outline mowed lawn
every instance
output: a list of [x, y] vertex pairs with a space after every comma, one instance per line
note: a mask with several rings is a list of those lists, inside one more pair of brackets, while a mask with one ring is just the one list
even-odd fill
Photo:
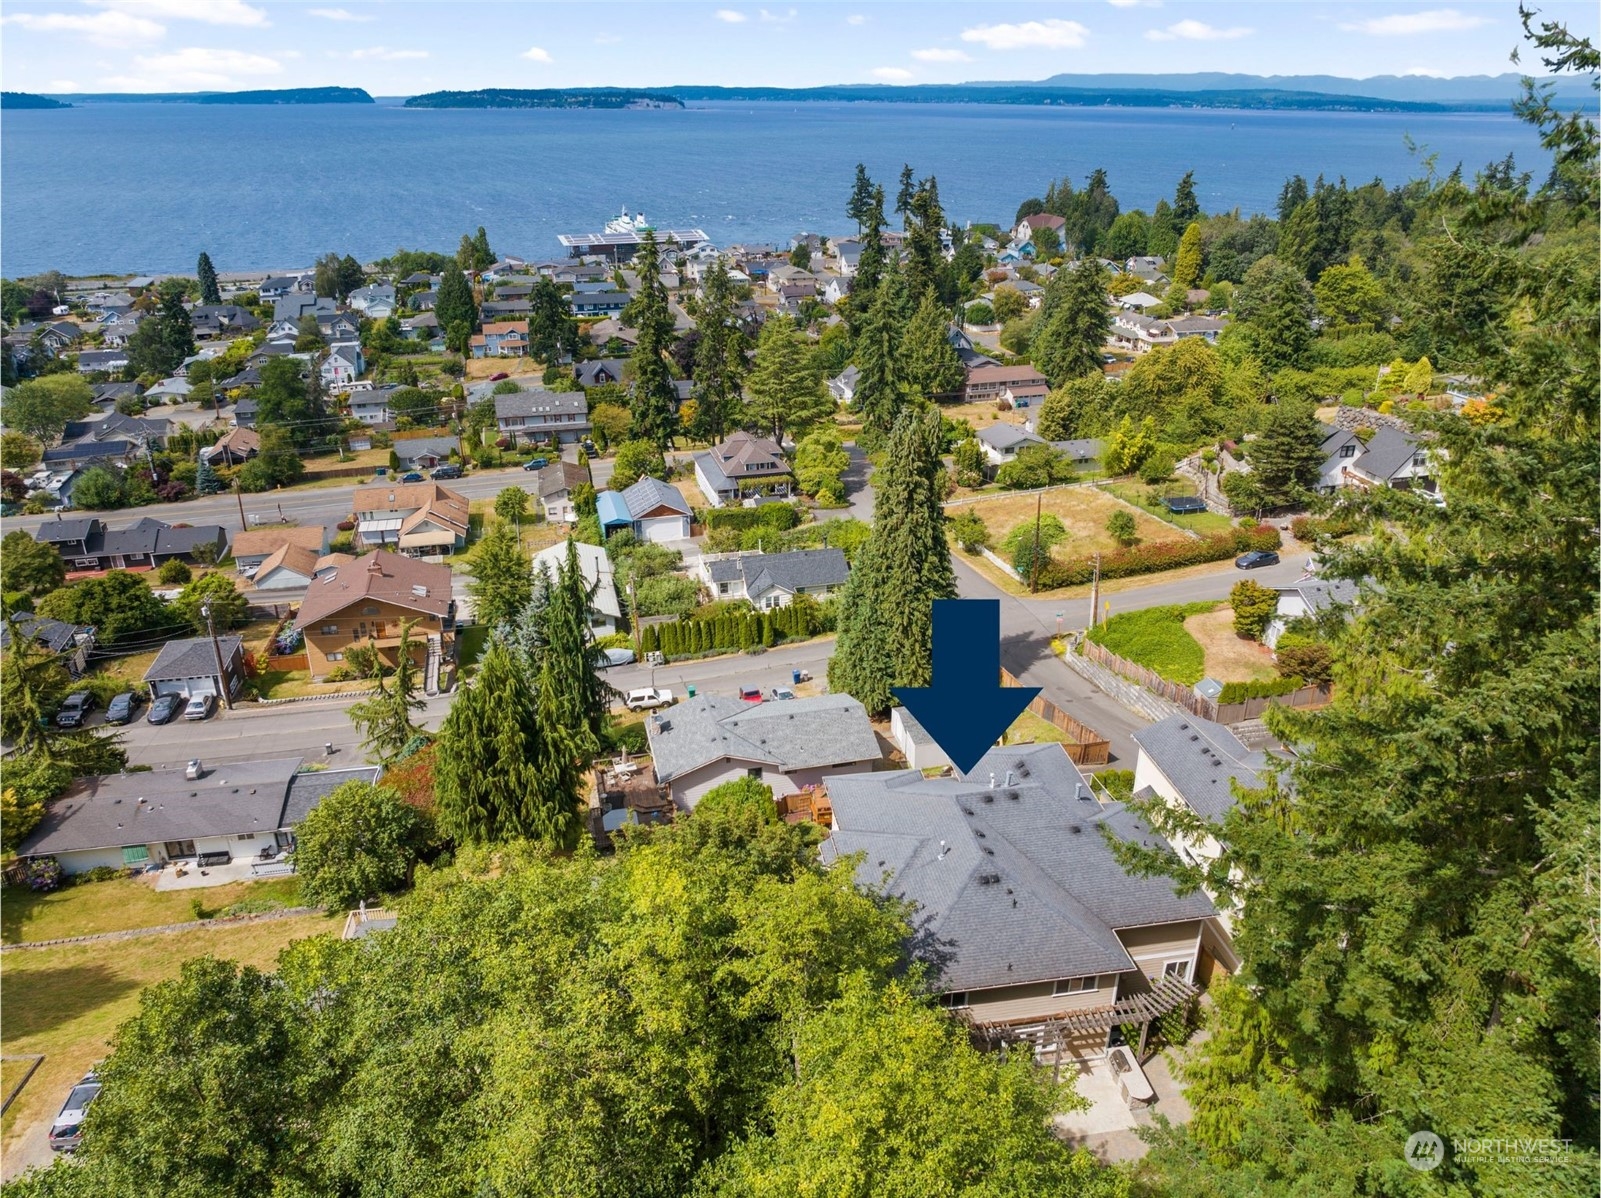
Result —
[[[1080, 557], [1097, 552], [1109, 552], [1119, 547], [1106, 530], [1107, 521], [1114, 512], [1123, 511], [1133, 515], [1137, 534], [1143, 543], [1180, 539], [1184, 534], [1141, 511], [1137, 511], [1092, 487], [1074, 486], [1043, 492], [1043, 512], [1059, 517], [1069, 534], [1067, 540], [1053, 548], [1053, 556], [1059, 559]], [[999, 545], [1009, 531], [1021, 524], [1032, 524], [1040, 497], [1036, 494], [1008, 494], [946, 507], [946, 515], [952, 517], [964, 511], [976, 512], [989, 530], [992, 544]]]
[[326, 916], [303, 916], [130, 939], [7, 952], [0, 962], [0, 1002], [3, 1006], [5, 1050], [9, 1054], [43, 1054], [45, 1059], [6, 1114], [0, 1133], [0, 1151], [9, 1151], [31, 1127], [51, 1119], [73, 1083], [105, 1054], [115, 1028], [136, 1012], [141, 989], [177, 975], [184, 961], [207, 954], [271, 969], [281, 949], [294, 940], [337, 930], [338, 925]]
[[70, 937], [182, 923], [196, 919], [191, 900], [198, 898], [209, 914], [215, 914], [236, 903], [269, 904], [289, 907], [301, 905], [297, 878], [289, 877], [187, 890], [158, 892], [144, 879], [119, 879], [68, 886], [49, 894], [36, 894], [25, 889], [8, 888], [0, 908], [0, 937], [5, 944], [32, 943]]
[[1232, 607], [1225, 603], [1212, 612], [1193, 615], [1185, 619], [1183, 628], [1201, 645], [1205, 660], [1205, 675], [1223, 682], [1268, 679], [1278, 676], [1271, 649], [1260, 643], [1240, 636], [1234, 632]]

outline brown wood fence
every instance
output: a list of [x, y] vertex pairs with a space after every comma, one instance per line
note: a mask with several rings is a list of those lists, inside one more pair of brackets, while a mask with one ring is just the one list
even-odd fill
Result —
[[271, 671], [296, 671], [309, 669], [309, 659], [305, 652], [296, 654], [277, 656], [270, 656], [265, 659], [265, 669]]
[[1136, 683], [1155, 694], [1176, 704], [1198, 717], [1227, 725], [1258, 717], [1271, 704], [1307, 709], [1325, 706], [1330, 700], [1330, 688], [1310, 686], [1286, 694], [1223, 704], [1198, 694], [1190, 687], [1165, 679], [1149, 668], [1124, 658], [1091, 641], [1085, 640], [1082, 644], [1083, 655], [1089, 660]]
[[[1110, 743], [1094, 730], [1065, 713], [1041, 694], [1035, 696], [1028, 706], [1028, 710], [1061, 730], [1072, 739], [1062, 746], [1075, 765], [1103, 765], [1108, 763], [1110, 755]], [[1022, 685], [1016, 677], [1002, 668], [1002, 686], [1015, 686]]]

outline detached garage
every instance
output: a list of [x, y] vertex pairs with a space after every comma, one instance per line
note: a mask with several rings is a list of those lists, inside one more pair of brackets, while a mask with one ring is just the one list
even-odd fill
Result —
[[207, 694], [223, 696], [223, 683], [217, 669], [217, 647], [220, 650], [230, 698], [238, 695], [244, 676], [243, 641], [239, 636], [220, 636], [215, 649], [209, 637], [190, 638], [168, 642], [143, 677], [153, 699], [169, 694], [187, 698]]
[[688, 539], [691, 535], [691, 510], [678, 489], [655, 478], [644, 477], [622, 492], [603, 491], [597, 497], [597, 510], [604, 534], [609, 535], [618, 528], [629, 528], [641, 541], [664, 542]]

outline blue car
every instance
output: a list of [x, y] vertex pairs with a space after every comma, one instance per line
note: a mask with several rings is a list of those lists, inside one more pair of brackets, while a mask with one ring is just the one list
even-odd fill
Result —
[[419, 483], [425, 480], [421, 473], [413, 471], [405, 474], [401, 476], [399, 481], [403, 483]]

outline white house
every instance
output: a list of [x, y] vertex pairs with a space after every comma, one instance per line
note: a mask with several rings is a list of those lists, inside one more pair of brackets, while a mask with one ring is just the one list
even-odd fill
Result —
[[[613, 567], [609, 556], [603, 548], [580, 542], [574, 542], [580, 565], [587, 583], [594, 588], [589, 615], [590, 634], [597, 638], [614, 634], [622, 615], [616, 587]], [[559, 542], [533, 555], [533, 569], [546, 569], [553, 581], [567, 560], [567, 542]]]
[[332, 346], [319, 368], [323, 383], [331, 390], [345, 390], [365, 371], [365, 363], [360, 344], [356, 342], [345, 342]]
[[1271, 648], [1275, 648], [1288, 623], [1299, 618], [1313, 616], [1334, 607], [1349, 607], [1355, 604], [1360, 596], [1357, 585], [1347, 580], [1322, 581], [1315, 578], [1307, 578], [1289, 586], [1278, 588], [1278, 604], [1274, 616], [1264, 632], [1263, 642]]
[[772, 609], [789, 605], [797, 595], [809, 595], [822, 599], [844, 587], [848, 577], [848, 566], [843, 552], [836, 547], [775, 553], [741, 553], [702, 555], [696, 569], [711, 593], [718, 599], [745, 599], [759, 609]]

